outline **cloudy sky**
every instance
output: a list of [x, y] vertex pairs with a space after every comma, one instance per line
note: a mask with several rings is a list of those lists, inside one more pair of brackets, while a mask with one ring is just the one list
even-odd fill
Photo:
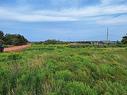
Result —
[[64, 40], [68, 41], [87, 40], [106, 40], [106, 27], [110, 28], [109, 29], [109, 32], [110, 40], [120, 40], [122, 36], [126, 34], [127, 32], [127, 0], [0, 0], [0, 30], [4, 31], [6, 33], [19, 33], [23, 35], [29, 39], [31, 41], [37, 41], [51, 39]]

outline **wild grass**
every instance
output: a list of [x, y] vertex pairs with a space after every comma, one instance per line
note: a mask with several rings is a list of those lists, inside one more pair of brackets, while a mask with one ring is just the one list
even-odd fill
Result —
[[12, 53], [1, 53], [0, 56], [0, 95], [127, 95], [127, 49], [125, 48], [121, 48], [113, 47], [108, 48], [86, 47], [78, 47], [74, 48], [67, 45], [61, 44], [63, 45], [53, 45], [33, 44], [32, 47], [22, 52]]

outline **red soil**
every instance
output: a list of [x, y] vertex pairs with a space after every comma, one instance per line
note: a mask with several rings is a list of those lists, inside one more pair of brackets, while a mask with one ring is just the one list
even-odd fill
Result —
[[27, 45], [15, 46], [7, 48], [4, 49], [4, 52], [11, 52], [20, 51], [25, 49], [31, 46], [30, 44]]

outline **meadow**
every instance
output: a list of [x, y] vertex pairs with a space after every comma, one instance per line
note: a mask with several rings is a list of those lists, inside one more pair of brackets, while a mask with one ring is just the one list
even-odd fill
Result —
[[89, 47], [80, 47], [70, 46], [65, 44], [61, 45], [53, 45], [35, 44], [31, 44], [33, 45], [29, 48], [21, 52], [5, 53], [0, 53], [0, 95], [127, 95], [127, 48], [125, 47], [109, 47], [105, 48]]

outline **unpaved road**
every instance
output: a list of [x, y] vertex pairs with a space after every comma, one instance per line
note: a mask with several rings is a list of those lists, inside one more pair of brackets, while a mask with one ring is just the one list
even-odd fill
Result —
[[11, 52], [20, 51], [25, 49], [31, 46], [31, 44], [26, 45], [16, 46], [15, 46], [7, 48], [4, 49], [4, 52]]

